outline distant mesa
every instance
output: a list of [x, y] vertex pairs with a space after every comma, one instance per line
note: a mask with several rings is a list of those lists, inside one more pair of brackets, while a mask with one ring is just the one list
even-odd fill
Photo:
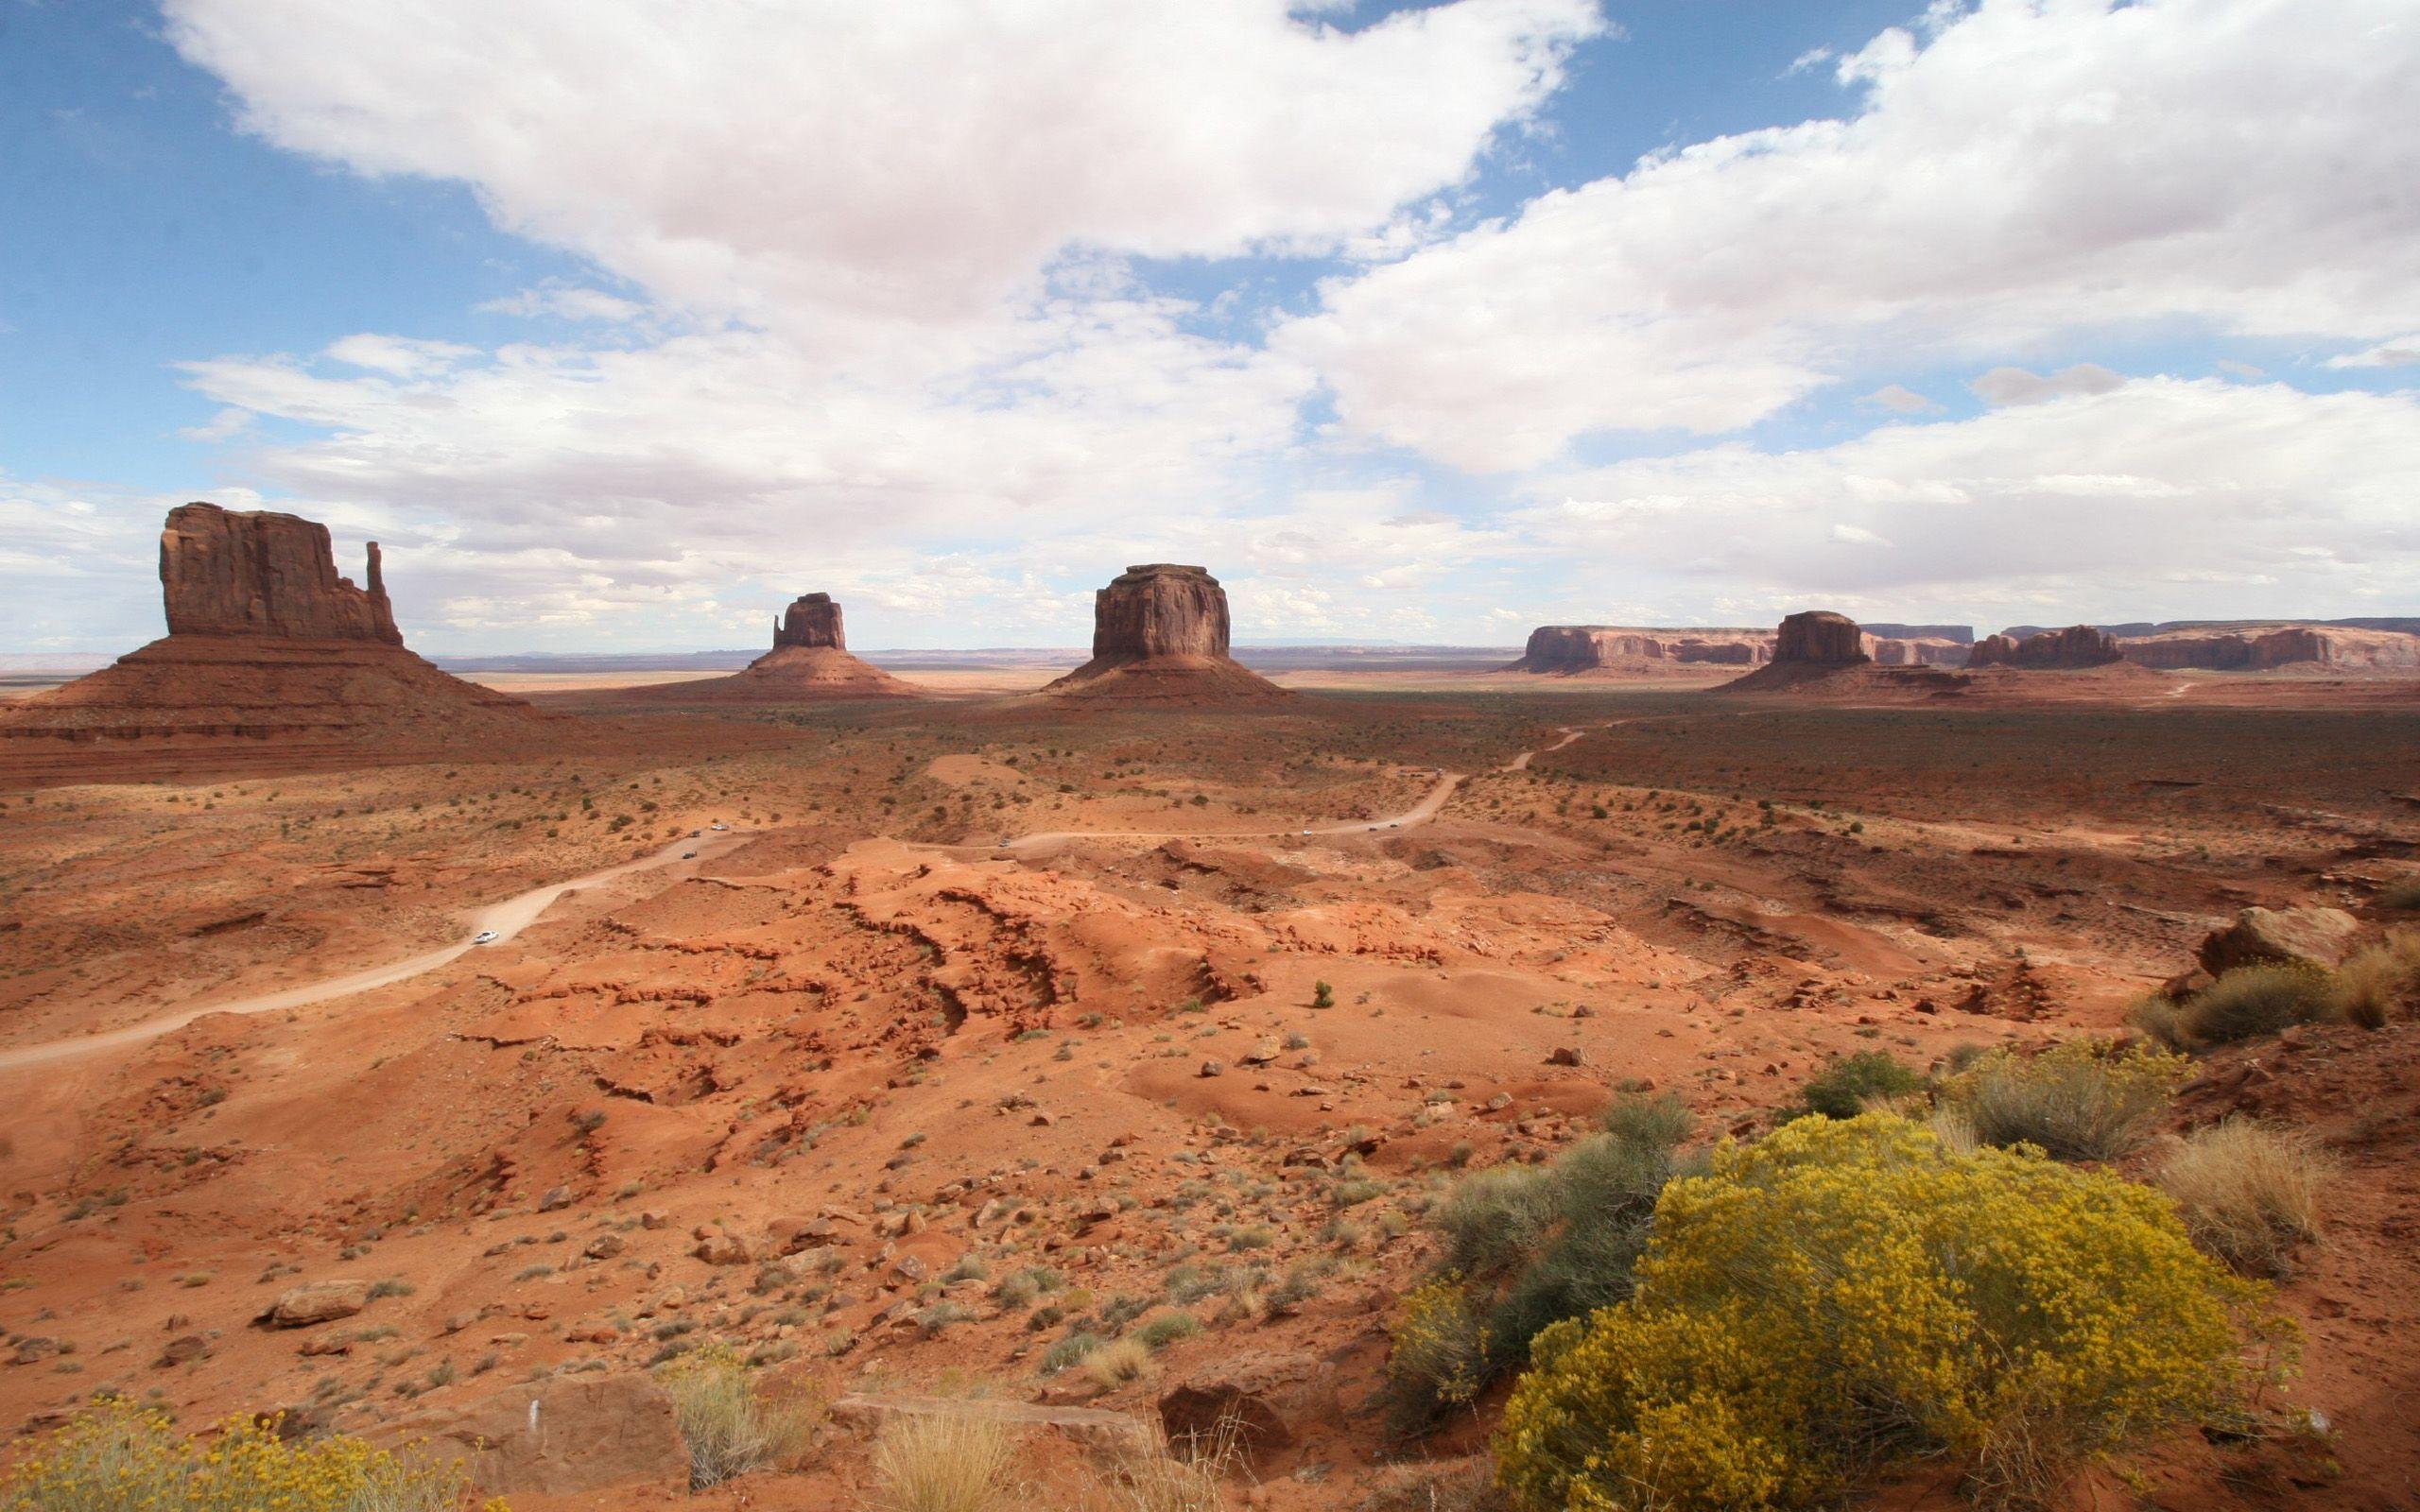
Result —
[[774, 624], [772, 648], [737, 674], [717, 679], [653, 684], [623, 690], [620, 696], [628, 700], [663, 703], [742, 702], [766, 704], [859, 698], [923, 697], [925, 691], [879, 669], [846, 651], [841, 607], [825, 592], [800, 595]]
[[[1808, 610], [1790, 614], [1781, 621], [1774, 637], [1774, 655], [1770, 662], [1714, 690], [1726, 693], [1764, 692], [1899, 697], [1952, 695], [1968, 680], [1965, 675], [1925, 663], [1912, 648], [1927, 643], [1868, 636], [1854, 620], [1832, 610]], [[1879, 661], [1873, 647], [1882, 645], [1889, 661]], [[1931, 644], [1949, 645], [1945, 639]]]
[[2332, 671], [2420, 671], [2420, 636], [2396, 630], [2306, 625], [2290, 625], [2204, 632], [2169, 631], [2117, 642], [2125, 661], [2160, 670], [2267, 671], [2299, 666]]
[[2003, 632], [1987, 637], [1973, 644], [1966, 664], [1971, 667], [2005, 666], [2022, 670], [2069, 670], [2104, 666], [2122, 660], [2122, 651], [2115, 638], [2092, 626], [2080, 625], [2020, 638]]
[[1090, 661], [1045, 687], [1043, 694], [1060, 697], [1232, 703], [1289, 699], [1294, 696], [1244, 667], [1230, 657], [1230, 616], [1225, 592], [1203, 567], [1156, 563], [1132, 566], [1096, 594], [1096, 626]]
[[1773, 635], [1769, 631], [1746, 628], [1658, 628], [1575, 625], [1537, 627], [1530, 635], [1522, 657], [1500, 670], [1546, 675], [1579, 676], [1606, 671], [1635, 675], [1707, 667], [1760, 665], [1771, 659]]
[[369, 544], [366, 589], [338, 575], [325, 525], [285, 513], [230, 511], [206, 502], [171, 509], [161, 539], [160, 570], [168, 633], [90, 676], [0, 708], [0, 737], [94, 740], [256, 739], [281, 741], [283, 755], [302, 754], [314, 742], [449, 746], [524, 731], [548, 718], [523, 702], [445, 674], [405, 648], [385, 587], [379, 547]]

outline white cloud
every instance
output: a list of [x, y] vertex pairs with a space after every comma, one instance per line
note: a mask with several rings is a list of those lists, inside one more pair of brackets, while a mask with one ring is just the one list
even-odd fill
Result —
[[2046, 376], [2019, 367], [2004, 366], [1992, 369], [1969, 383], [1970, 389], [1989, 404], [1999, 405], [2033, 404], [2069, 395], [2107, 393], [2123, 385], [2123, 376], [2095, 364], [2076, 364]]
[[1862, 91], [1856, 114], [1712, 140], [1648, 158], [1627, 175], [1542, 195], [1518, 213], [1324, 288], [1324, 308], [1279, 336], [1326, 375], [1347, 425], [1469, 469], [1538, 466], [1588, 432], [1676, 427], [1719, 434], [1775, 413], [1843, 373], [1888, 360], [1995, 357], [2070, 335], [2185, 321], [2242, 334], [2377, 340], [2420, 327], [2420, 286], [2409, 250], [2420, 242], [2420, 198], [2391, 188], [2420, 180], [2420, 124], [2410, 81], [2420, 70], [2420, 21], [2407, 0], [1986, 0], [1969, 12], [1934, 15], [1926, 40], [1894, 29], [1840, 63], [1841, 77]]
[[2364, 351], [2330, 358], [2325, 365], [2332, 369], [2387, 368], [2420, 364], [2420, 332], [2378, 344]]
[[2231, 376], [2250, 380], [2259, 380], [2269, 376], [2267, 370], [2256, 365], [2236, 359], [2219, 358], [2214, 365], [2219, 370]]
[[[2303, 394], [2286, 386], [2155, 378], [2132, 380], [2109, 393], [2064, 395], [1957, 421], [1891, 425], [1828, 448], [1773, 455], [1737, 442], [1547, 477], [1512, 524], [1524, 537], [1553, 541], [1577, 559], [1618, 563], [1646, 582], [1693, 576], [1776, 608], [1827, 597], [1895, 619], [1935, 607], [1961, 613], [2043, 598], [2098, 617], [2357, 612], [2365, 597], [2404, 595], [2420, 565], [2420, 530], [2409, 502], [2420, 493], [2420, 395]], [[2330, 559], [2300, 558], [2296, 548], [2325, 541]], [[1890, 553], [1865, 549], [1874, 537], [1894, 543]]]
[[1940, 411], [1943, 405], [1900, 385], [1891, 384], [1858, 398], [1858, 404], [1878, 407], [1900, 415], [1910, 415]]
[[551, 281], [540, 286], [518, 291], [515, 295], [486, 301], [476, 307], [482, 312], [531, 318], [544, 316], [569, 320], [620, 323], [633, 320], [646, 313], [643, 305], [596, 289]]
[[177, 434], [182, 438], [206, 444], [215, 444], [241, 437], [251, 431], [255, 418], [249, 412], [237, 407], [225, 407], [218, 410], [211, 420], [199, 425], [180, 428]]
[[505, 228], [581, 251], [677, 306], [832, 329], [848, 316], [979, 318], [1071, 245], [1158, 255], [1225, 255], [1275, 244], [1333, 246], [1463, 175], [1501, 125], [1527, 115], [1558, 84], [1567, 49], [1603, 26], [1592, 0], [1460, 0], [1348, 31], [1296, 15], [1286, 0], [1211, 0], [1176, 7], [1089, 0], [1004, 8], [960, 0], [901, 6], [841, 0], [700, 8], [683, 0], [356, 3], [352, 0], [167, 0], [168, 34], [180, 50], [237, 92], [248, 126], [280, 146], [373, 173], [412, 173], [470, 181]]
[[480, 354], [476, 349], [460, 344], [374, 334], [359, 334], [344, 337], [327, 347], [325, 355], [337, 362], [406, 379], [434, 375]]

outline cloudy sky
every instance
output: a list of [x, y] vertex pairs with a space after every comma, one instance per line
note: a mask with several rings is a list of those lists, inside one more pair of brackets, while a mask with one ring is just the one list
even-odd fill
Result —
[[1241, 639], [1513, 643], [1537, 622], [1759, 624], [1809, 605], [1893, 620], [2014, 621], [2420, 613], [2420, 13], [2416, 0], [1451, 0], [1427, 6], [1245, 0], [0, 0], [0, 651], [117, 651], [160, 631], [152, 557], [162, 510], [190, 497], [326, 519], [348, 564], [374, 536], [413, 644], [433, 651], [749, 647], [793, 593], [833, 591], [863, 647], [1080, 644], [1092, 590], [1130, 561], [1201, 561], [1228, 582]]

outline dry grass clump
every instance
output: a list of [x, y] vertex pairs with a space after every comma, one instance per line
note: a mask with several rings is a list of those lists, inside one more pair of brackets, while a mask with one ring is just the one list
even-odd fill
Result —
[[1462, 1460], [1396, 1465], [1384, 1468], [1374, 1477], [1374, 1485], [1358, 1505], [1358, 1512], [1506, 1512], [1510, 1505], [1495, 1482], [1493, 1464], [1482, 1455]]
[[769, 1402], [758, 1394], [750, 1365], [736, 1350], [726, 1345], [712, 1345], [680, 1357], [657, 1370], [657, 1379], [673, 1400], [678, 1427], [690, 1452], [694, 1490], [794, 1457], [804, 1444], [812, 1415], [804, 1404]]
[[2346, 1020], [2367, 1029], [2382, 1028], [2392, 1018], [2410, 1015], [2420, 993], [2420, 930], [2405, 929], [2391, 932], [2381, 943], [2356, 953], [2336, 971], [2334, 980], [2339, 1010]]
[[872, 1460], [879, 1505], [886, 1512], [990, 1512], [1011, 1487], [1011, 1471], [1018, 1446], [1008, 1422], [979, 1412], [897, 1415], [885, 1424], [875, 1442]]
[[2240, 1117], [2233, 1117], [2180, 1139], [2160, 1166], [2155, 1181], [2175, 1202], [2188, 1232], [2201, 1246], [2246, 1274], [2281, 1278], [2290, 1275], [2294, 1249], [2318, 1236], [2333, 1163], [2304, 1133]]
[[1104, 1391], [1147, 1375], [1153, 1368], [1151, 1350], [1145, 1339], [1130, 1335], [1116, 1341], [1099, 1346], [1084, 1356], [1080, 1364], [1081, 1371]]
[[1164, 1436], [1158, 1438], [1150, 1450], [1124, 1456], [1101, 1482], [1101, 1492], [1114, 1512], [1224, 1512], [1231, 1505], [1226, 1493], [1227, 1475], [1244, 1457], [1239, 1424], [1228, 1418], [1207, 1439], [1192, 1443], [1185, 1453], [1176, 1452]]
[[1982, 1144], [2002, 1147], [2028, 1143], [2061, 1160], [2114, 1160], [2137, 1145], [2166, 1108], [2190, 1067], [2185, 1057], [2088, 1040], [2071, 1040], [2029, 1056], [2005, 1047], [1989, 1052], [1944, 1088], [1945, 1100]]

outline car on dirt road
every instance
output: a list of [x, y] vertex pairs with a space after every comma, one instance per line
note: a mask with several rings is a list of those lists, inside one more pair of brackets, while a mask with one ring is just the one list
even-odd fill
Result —
[[475, 935], [473, 943], [476, 945], [486, 945], [497, 941], [501, 936], [498, 931], [491, 929], [482, 931]]

